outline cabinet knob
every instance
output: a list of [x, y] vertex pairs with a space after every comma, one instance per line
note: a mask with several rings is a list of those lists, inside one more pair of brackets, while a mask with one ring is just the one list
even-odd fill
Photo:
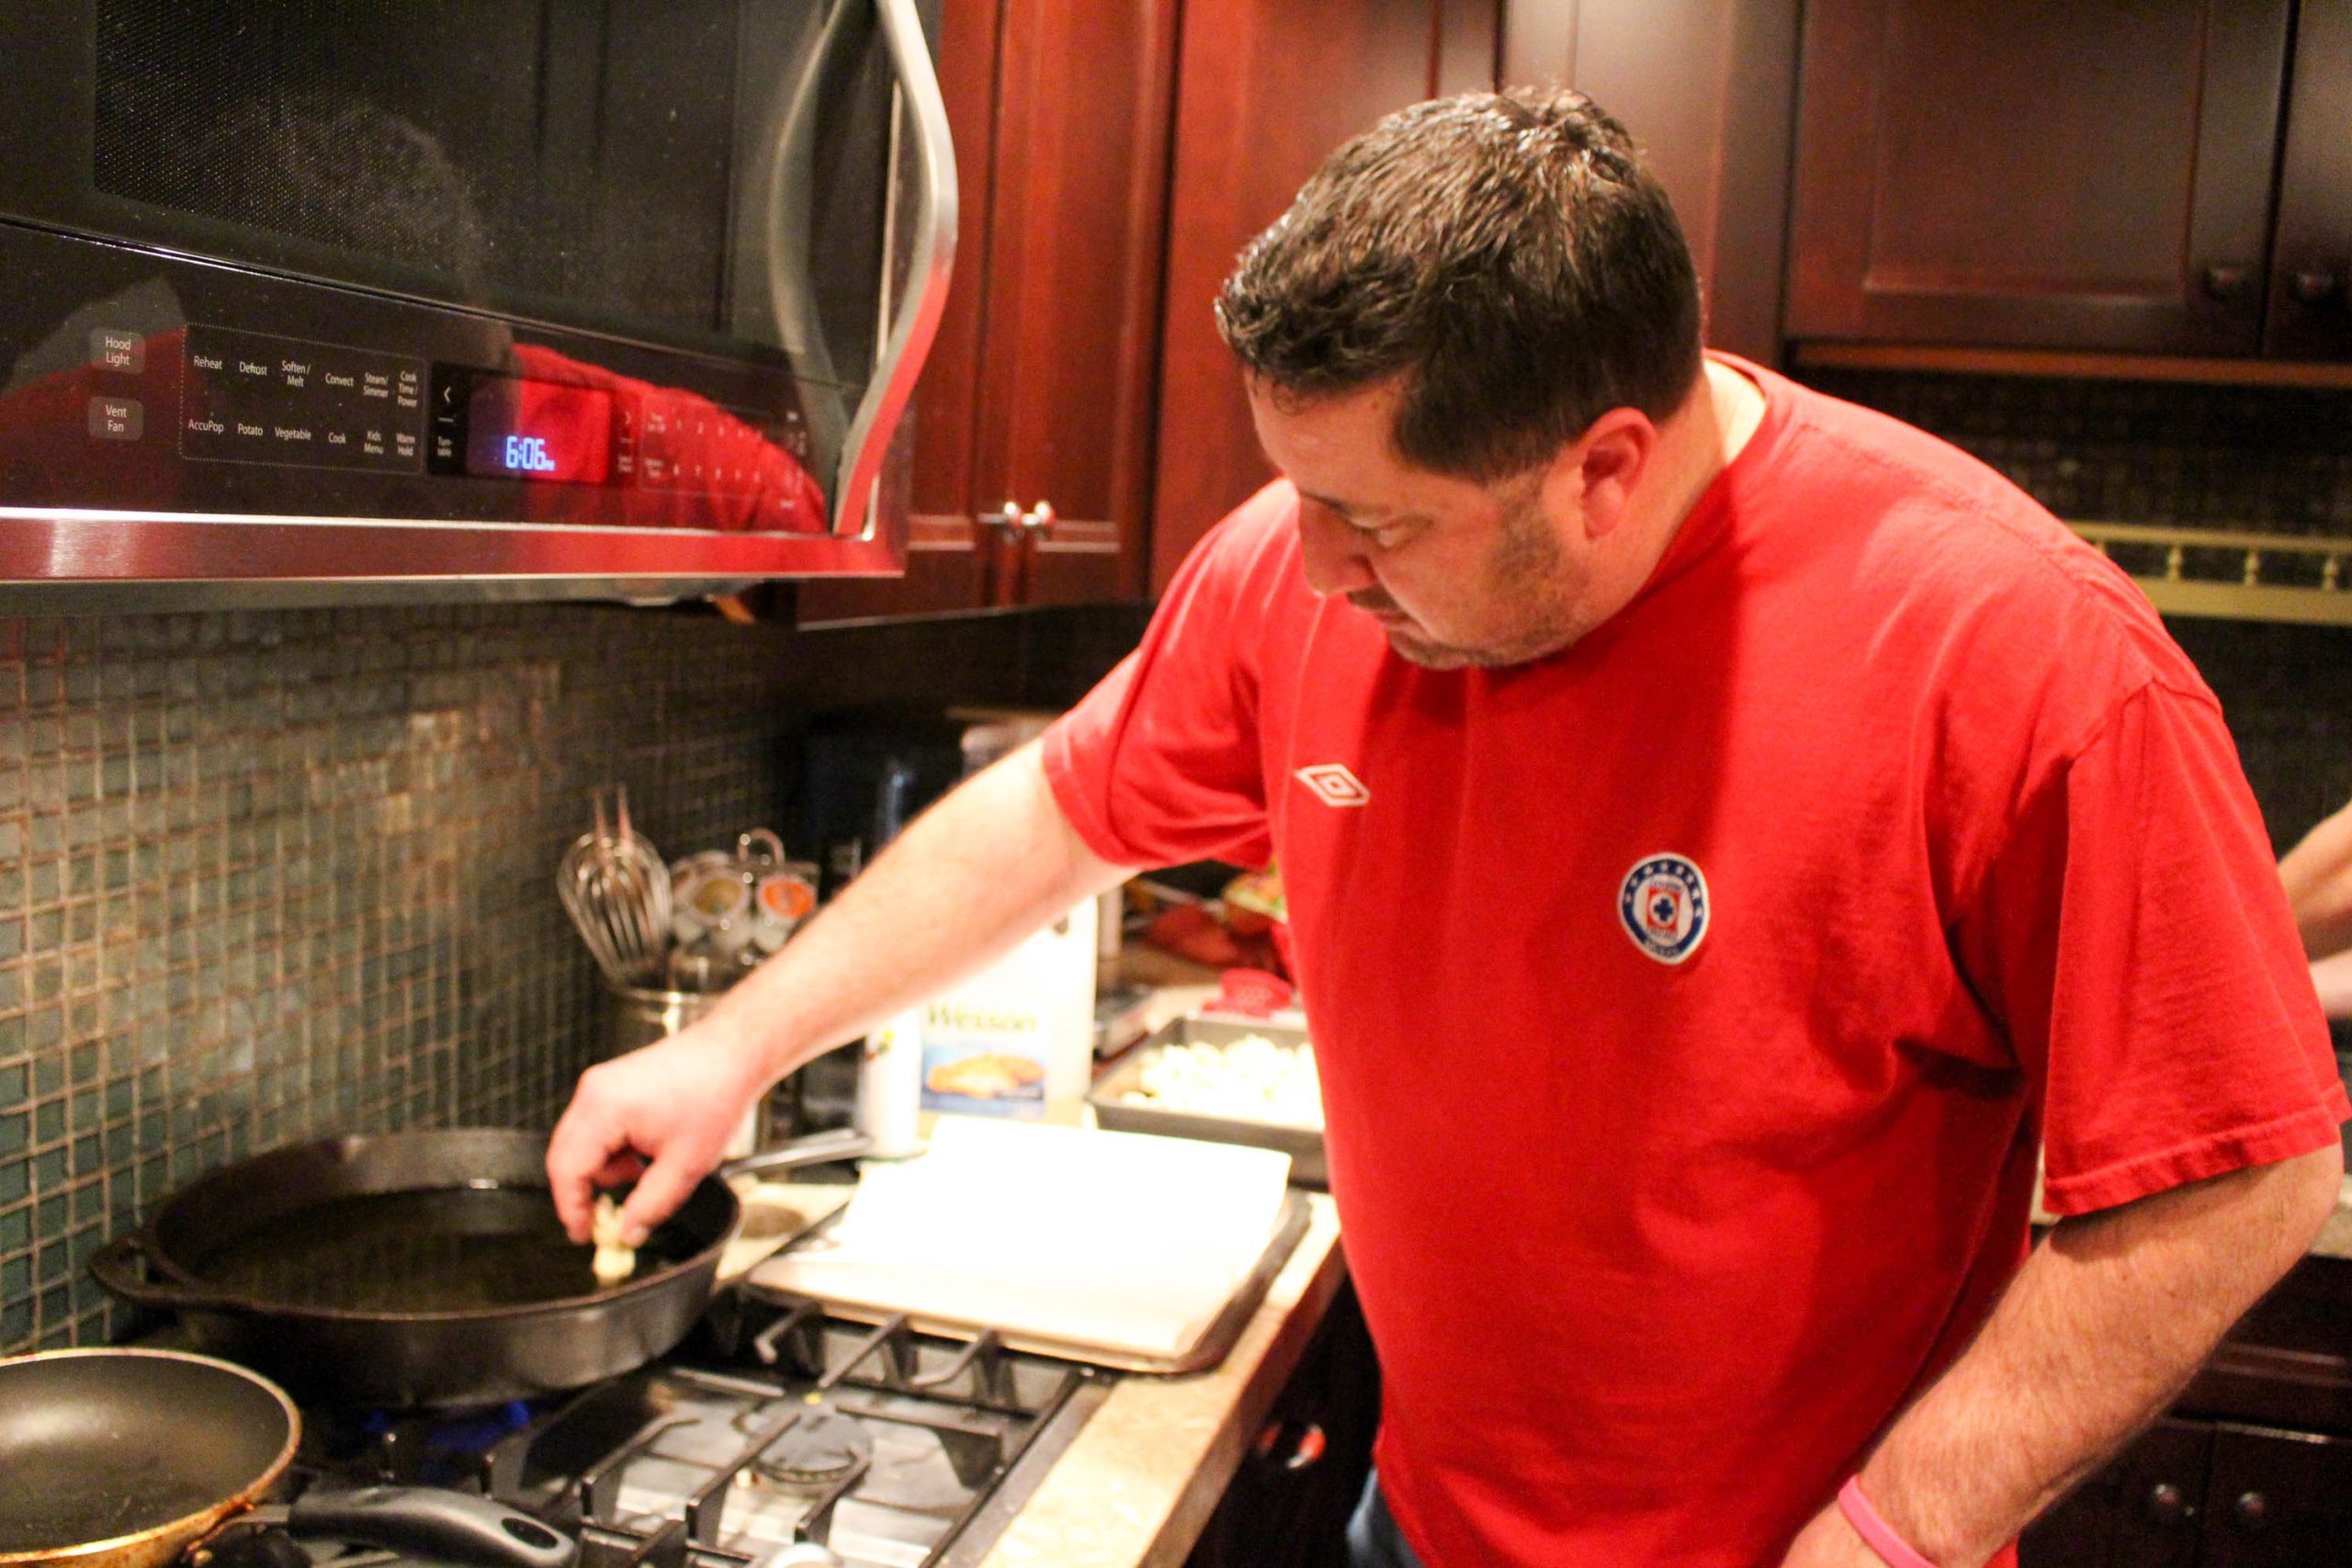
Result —
[[2168, 1482], [2156, 1483], [2149, 1492], [2143, 1501], [2143, 1513], [2149, 1521], [2161, 1527], [2173, 1527], [2187, 1521], [2195, 1511], [2182, 1489]]
[[2247, 281], [2247, 271], [2244, 266], [2223, 264], [2208, 265], [2202, 281], [2206, 293], [2214, 299], [2232, 303], [2245, 296]]
[[2334, 271], [2324, 267], [2307, 267], [2297, 270], [2292, 276], [2291, 289], [2296, 299], [2306, 306], [2317, 306], [2333, 298], [2337, 292], [2338, 279]]
[[1020, 517], [1019, 525], [1025, 530], [1032, 532], [1039, 532], [1051, 527], [1057, 519], [1057, 514], [1050, 502], [1041, 499], [1035, 507]]
[[2266, 1497], [2259, 1492], [2249, 1491], [2239, 1495], [2233, 1504], [2233, 1513], [2235, 1520], [2242, 1529], [2250, 1531], [2260, 1530], [2267, 1522], [2268, 1508]]
[[1023, 513], [1016, 502], [1008, 499], [999, 510], [977, 513], [975, 520], [980, 526], [1010, 529], [1023, 525]]
[[1324, 1457], [1328, 1448], [1328, 1436], [1318, 1423], [1277, 1419], [1265, 1425], [1251, 1447], [1257, 1461], [1295, 1473], [1311, 1468]]

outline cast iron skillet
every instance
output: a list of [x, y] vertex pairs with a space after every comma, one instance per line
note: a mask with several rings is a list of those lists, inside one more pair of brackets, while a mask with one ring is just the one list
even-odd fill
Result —
[[[573, 1388], [628, 1371], [664, 1353], [685, 1336], [707, 1303], [720, 1257], [739, 1220], [738, 1200], [719, 1176], [707, 1177], [640, 1250], [638, 1275], [611, 1289], [594, 1286], [585, 1249], [563, 1241], [545, 1181], [545, 1138], [524, 1131], [474, 1129], [343, 1138], [277, 1151], [214, 1170], [170, 1196], [141, 1230], [110, 1243], [90, 1265], [102, 1286], [127, 1302], [176, 1312], [201, 1348], [267, 1373], [301, 1397], [383, 1409], [488, 1404]], [[854, 1156], [865, 1145], [855, 1134], [820, 1134], [723, 1168], [770, 1168]]]
[[311, 1558], [287, 1532], [303, 1530], [495, 1568], [575, 1568], [578, 1542], [488, 1498], [417, 1486], [311, 1487], [289, 1506], [261, 1501], [298, 1451], [300, 1416], [282, 1390], [243, 1368], [207, 1357], [147, 1348], [84, 1348], [0, 1360], [0, 1568], [163, 1568], [177, 1561], [224, 1568], [299, 1568]]

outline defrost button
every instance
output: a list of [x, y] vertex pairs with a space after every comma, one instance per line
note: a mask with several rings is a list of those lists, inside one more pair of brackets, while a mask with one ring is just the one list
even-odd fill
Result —
[[143, 406], [135, 399], [98, 396], [91, 399], [88, 405], [88, 425], [90, 435], [98, 439], [133, 441], [140, 439], [143, 429]]

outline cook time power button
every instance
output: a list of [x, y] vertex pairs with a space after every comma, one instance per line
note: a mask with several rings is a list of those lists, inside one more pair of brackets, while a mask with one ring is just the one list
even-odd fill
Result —
[[424, 469], [424, 362], [414, 358], [192, 323], [187, 330], [187, 392], [182, 410], [181, 451], [189, 458], [413, 473]]

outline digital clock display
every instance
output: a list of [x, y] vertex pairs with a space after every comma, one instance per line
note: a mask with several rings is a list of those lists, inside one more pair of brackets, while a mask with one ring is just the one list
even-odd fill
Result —
[[613, 396], [601, 389], [516, 378], [485, 376], [475, 379], [468, 403], [466, 472], [475, 476], [592, 483], [603, 483], [608, 476], [613, 435]]

